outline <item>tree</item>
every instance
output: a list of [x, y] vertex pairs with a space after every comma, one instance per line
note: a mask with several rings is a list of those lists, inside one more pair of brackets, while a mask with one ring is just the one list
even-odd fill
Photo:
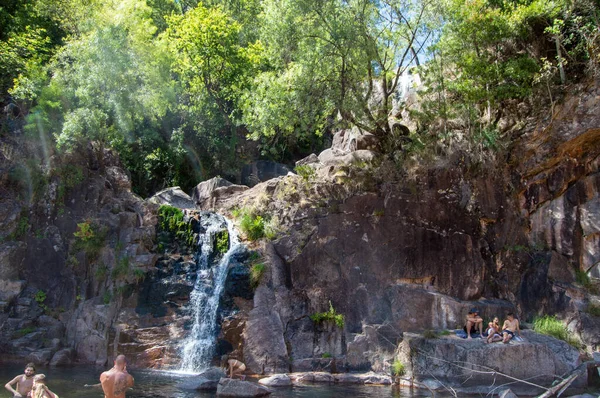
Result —
[[182, 89], [182, 96], [179, 101], [185, 125], [195, 131], [206, 151], [213, 154], [213, 164], [223, 172], [235, 162], [235, 150], [238, 137], [237, 128], [240, 121], [239, 103], [242, 92], [246, 89], [260, 61], [261, 47], [259, 42], [242, 47], [240, 37], [241, 25], [226, 14], [221, 7], [206, 8], [201, 4], [181, 16], [174, 16], [169, 19], [169, 27], [166, 32], [165, 38], [173, 56], [172, 69], [177, 73]]
[[[422, 52], [427, 35], [425, 21], [431, 5], [428, 1], [323, 0], [272, 0], [265, 1], [261, 37], [265, 44], [271, 68], [255, 81], [258, 88], [246, 97], [245, 109], [262, 109], [246, 115], [245, 119], [255, 138], [262, 136], [304, 134], [306, 128], [311, 128], [310, 134], [319, 133], [324, 126], [330, 126], [338, 116], [341, 120], [340, 125], [355, 125], [384, 139], [392, 132], [389, 121], [393, 107], [393, 99], [401, 75]], [[280, 113], [282, 98], [289, 98], [295, 103], [300, 99], [304, 105], [284, 118]], [[294, 91], [290, 94], [288, 88], [293, 78]]]

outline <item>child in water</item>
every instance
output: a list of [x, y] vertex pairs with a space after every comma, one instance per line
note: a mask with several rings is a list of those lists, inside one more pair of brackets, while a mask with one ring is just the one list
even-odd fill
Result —
[[33, 382], [33, 387], [31, 393], [31, 398], [59, 398], [57, 394], [53, 393], [45, 384], [46, 380], [46, 376], [43, 374], [39, 374], [34, 377]]

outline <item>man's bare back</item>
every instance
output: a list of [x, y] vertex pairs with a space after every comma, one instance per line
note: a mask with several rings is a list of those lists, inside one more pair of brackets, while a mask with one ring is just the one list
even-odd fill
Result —
[[115, 366], [108, 371], [102, 373], [100, 377], [100, 382], [106, 398], [126, 398], [126, 390], [134, 385], [134, 379], [126, 370], [125, 356], [118, 356], [115, 362]]

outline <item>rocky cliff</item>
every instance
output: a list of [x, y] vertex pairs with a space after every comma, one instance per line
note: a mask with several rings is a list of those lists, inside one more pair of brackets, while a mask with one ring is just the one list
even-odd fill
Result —
[[[270, 221], [274, 239], [254, 243], [232, 266], [220, 308], [221, 329], [217, 353], [232, 352], [243, 359], [254, 373], [323, 369], [328, 370], [384, 369], [406, 332], [460, 327], [468, 308], [478, 306], [486, 319], [515, 309], [523, 321], [542, 313], [558, 314], [578, 334], [588, 350], [598, 350], [600, 319], [588, 309], [600, 305], [593, 277], [599, 276], [598, 170], [600, 150], [599, 85], [593, 83], [571, 97], [551, 116], [513, 127], [511, 148], [493, 164], [479, 164], [460, 153], [409, 174], [374, 151], [373, 137], [357, 131], [337, 132], [331, 149], [301, 161], [302, 175], [280, 176], [249, 188], [218, 181], [202, 183], [192, 197], [172, 189], [146, 201], [132, 194], [127, 174], [108, 151], [99, 163], [91, 150], [61, 161], [34, 147], [23, 147], [21, 136], [3, 136], [0, 163], [2, 171], [0, 285], [2, 352], [11, 357], [59, 364], [74, 361], [104, 363], [117, 352], [125, 352], [137, 366], [161, 368], [178, 364], [177, 344], [189, 326], [185, 305], [195, 281], [195, 246], [182, 244], [164, 248], [158, 237], [158, 207], [162, 202], [186, 209], [185, 221], [193, 224], [192, 235], [203, 233], [193, 220], [202, 216], [199, 210], [215, 210], [230, 217], [246, 209]], [[250, 251], [258, 252], [265, 267], [254, 290], [250, 287]], [[327, 312], [344, 315], [343, 323], [314, 317]], [[29, 156], [37, 161], [23, 163]]]

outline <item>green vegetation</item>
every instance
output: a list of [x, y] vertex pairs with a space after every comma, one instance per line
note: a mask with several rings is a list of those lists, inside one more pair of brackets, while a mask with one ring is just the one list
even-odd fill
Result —
[[263, 217], [248, 209], [243, 209], [241, 215], [240, 224], [240, 228], [247, 238], [252, 241], [260, 239], [265, 237], [265, 221]]
[[48, 307], [45, 303], [46, 299], [47, 299], [47, 295], [44, 291], [40, 290], [38, 290], [35, 295], [34, 299], [40, 307], [41, 308], [46, 312], [48, 311]]
[[74, 165], [69, 164], [65, 164], [54, 170], [54, 172], [59, 178], [59, 183], [57, 187], [57, 201], [60, 203], [64, 202], [67, 194], [75, 187], [83, 182], [84, 177], [83, 172], [81, 168]]
[[295, 167], [295, 172], [300, 176], [301, 176], [304, 182], [308, 182], [312, 181], [316, 177], [316, 173], [315, 168], [309, 165], [300, 165]]
[[[341, 128], [357, 127], [378, 137], [380, 149], [400, 166], [415, 153], [422, 159], [447, 153], [456, 144], [472, 156], [502, 150], [510, 139], [499, 122], [517, 102], [533, 98], [546, 101], [552, 110], [565, 84], [577, 82], [598, 72], [600, 40], [596, 3], [591, 0], [472, 0], [423, 1], [319, 0], [212, 0], [203, 1], [143, 0], [104, 1], [98, 0], [9, 0], [0, 10], [0, 97], [15, 106], [28, 122], [24, 130], [30, 139], [47, 143], [57, 154], [92, 148], [102, 169], [105, 149], [115, 149], [131, 175], [135, 191], [144, 197], [165, 187], [177, 185], [188, 191], [196, 182], [217, 175], [233, 176], [242, 164], [260, 157], [287, 162], [320, 150], [328, 140], [327, 134]], [[403, 78], [410, 72], [418, 72], [424, 82], [418, 110], [402, 103], [394, 107]], [[30, 200], [48, 178], [37, 160], [15, 172]], [[389, 122], [408, 109], [419, 125], [416, 131], [406, 133]], [[60, 171], [59, 199], [77, 183], [79, 174]], [[297, 172], [310, 181], [310, 169]], [[247, 138], [258, 142], [250, 149], [244, 142]], [[2, 124], [0, 134], [7, 134], [9, 124]]]
[[438, 334], [433, 330], [427, 329], [429, 330], [424, 330], [422, 334], [425, 339], [434, 339], [438, 338]]
[[227, 230], [222, 230], [217, 233], [215, 237], [215, 244], [216, 252], [222, 255], [226, 253], [229, 248], [229, 234]]
[[598, 317], [600, 317], [600, 305], [592, 303], [589, 303], [587, 307], [586, 312], [593, 316]]
[[324, 353], [323, 353], [321, 357], [325, 359], [326, 358], [331, 358], [333, 357], [331, 353], [327, 352], [326, 352]]
[[383, 209], [375, 209], [373, 212], [373, 216], [377, 217], [381, 217], [385, 215], [385, 210]]
[[252, 288], [256, 288], [259, 284], [264, 274], [266, 267], [264, 263], [256, 263], [251, 266], [250, 271], [250, 284]]
[[405, 365], [397, 359], [395, 359], [392, 365], [392, 374], [397, 377], [403, 376], [405, 373]]
[[29, 220], [28, 216], [26, 211], [22, 211], [18, 219], [17, 225], [14, 232], [9, 236], [9, 240], [16, 240], [24, 237], [27, 233], [30, 227]]
[[310, 315], [310, 319], [315, 323], [322, 323], [328, 321], [333, 321], [338, 327], [343, 329], [345, 322], [344, 315], [337, 313], [333, 307], [331, 301], [329, 303], [329, 311], [319, 313], [319, 312]]
[[104, 293], [103, 298], [103, 304], [108, 305], [109, 305], [112, 300], [113, 296], [114, 295], [110, 292], [108, 291]]
[[576, 282], [581, 285], [585, 288], [588, 289], [592, 287], [593, 286], [591, 280], [589, 276], [585, 271], [581, 270], [576, 270], [575, 273], [576, 278]]
[[137, 268], [135, 270], [134, 268], [133, 274], [136, 281], [138, 283], [144, 279], [145, 275], [145, 274], [144, 270]]
[[14, 337], [16, 338], [20, 338], [28, 334], [32, 333], [36, 331], [36, 328], [32, 327], [28, 327], [26, 328], [20, 329], [14, 332]]
[[536, 317], [533, 321], [533, 329], [535, 332], [551, 336], [553, 337], [567, 342], [573, 346], [579, 348], [580, 344], [574, 336], [570, 333], [565, 325], [559, 320], [554, 316], [544, 315], [546, 316]]
[[113, 280], [120, 280], [124, 279], [128, 277], [130, 272], [130, 261], [129, 257], [125, 256], [120, 258], [117, 262], [116, 266], [112, 269], [111, 276]]
[[106, 231], [102, 228], [96, 225], [91, 220], [87, 220], [77, 224], [77, 229], [73, 235], [77, 238], [73, 247], [75, 251], [83, 250], [85, 253], [88, 261], [96, 261], [101, 249], [105, 246], [106, 240]]
[[99, 280], [104, 280], [108, 272], [109, 268], [105, 264], [101, 263], [102, 264], [99, 264], [95, 272], [95, 278]]
[[196, 239], [192, 228], [192, 224], [184, 220], [184, 215], [181, 209], [166, 205], [161, 205], [158, 211], [159, 219], [159, 246], [166, 247], [175, 241], [191, 248], [195, 248], [196, 244]]

